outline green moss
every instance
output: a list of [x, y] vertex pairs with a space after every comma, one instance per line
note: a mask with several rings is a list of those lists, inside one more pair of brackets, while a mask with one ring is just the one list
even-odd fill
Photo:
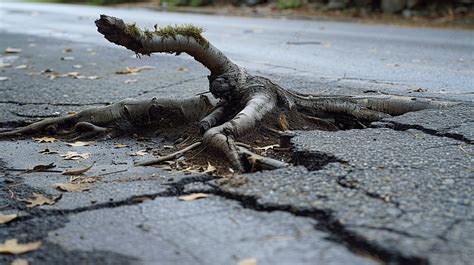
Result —
[[135, 39], [140, 39], [140, 38], [142, 35], [142, 31], [137, 27], [135, 23], [131, 24], [126, 24], [125, 33], [131, 36]]
[[198, 44], [199, 44], [206, 47], [209, 45], [207, 40], [201, 35], [203, 31], [203, 28], [188, 24], [184, 24], [186, 25], [176, 25], [172, 26], [170, 25], [156, 29], [154, 33], [164, 38], [168, 38], [171, 37], [175, 39], [176, 35], [180, 35], [192, 38], [194, 38]]

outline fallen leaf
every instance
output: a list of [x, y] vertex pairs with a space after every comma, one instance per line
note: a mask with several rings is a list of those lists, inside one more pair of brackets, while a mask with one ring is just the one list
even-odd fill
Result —
[[214, 165], [213, 167], [208, 161], [208, 165], [206, 169], [203, 173], [209, 173], [207, 174], [215, 172], [217, 169]]
[[114, 146], [113, 144], [114, 148], [124, 148], [129, 146], [125, 144], [114, 144]]
[[13, 68], [15, 69], [18, 69], [19, 70], [28, 68], [28, 66], [24, 64], [20, 65], [17, 66]]
[[12, 66], [12, 64], [10, 63], [0, 63], [0, 68], [7, 68]]
[[245, 259], [238, 262], [238, 265], [257, 265], [257, 259], [255, 258], [248, 258], [250, 259]]
[[14, 261], [10, 264], [13, 265], [29, 265], [29, 263], [27, 259], [22, 259], [21, 258], [13, 260]]
[[22, 52], [22, 49], [18, 48], [7, 47], [5, 50], [5, 53], [18, 53]]
[[5, 243], [1, 244], [0, 245], [0, 253], [5, 254], [13, 254], [15, 255], [30, 252], [36, 250], [41, 246], [42, 242], [40, 241], [33, 242], [24, 244], [20, 243], [18, 243], [17, 239], [10, 239], [5, 241]]
[[77, 147], [88, 146], [92, 144], [95, 144], [95, 141], [85, 142], [81, 141], [77, 141], [73, 143], [65, 143], [68, 145], [72, 147]]
[[61, 60], [66, 61], [70, 61], [75, 60], [75, 57], [71, 56], [67, 56], [65, 57], [61, 57]]
[[288, 131], [289, 127], [289, 125], [285, 114], [281, 113], [278, 119], [278, 123], [280, 126], [280, 128], [284, 131]]
[[65, 171], [61, 174], [63, 175], [80, 175], [86, 172], [92, 168], [95, 163], [95, 160], [91, 165], [85, 168], [77, 170], [73, 170]]
[[64, 48], [63, 51], [65, 53], [72, 52], [72, 48]]
[[40, 150], [38, 153], [47, 155], [52, 154], [57, 154], [58, 152], [59, 151], [54, 151], [47, 148], [46, 149]]
[[54, 187], [62, 191], [69, 192], [82, 192], [90, 190], [90, 185], [87, 183], [56, 183], [58, 184], [54, 184]]
[[39, 143], [52, 143], [57, 141], [57, 139], [53, 137], [43, 136], [45, 137], [35, 138], [31, 138], [34, 140], [38, 142]]
[[78, 113], [74, 111], [69, 111], [65, 114], [67, 115], [71, 115], [69, 116], [75, 115]]
[[100, 180], [103, 177], [97, 176], [82, 177], [78, 176], [71, 176], [70, 180], [68, 181], [71, 183], [94, 183]]
[[29, 199], [23, 199], [19, 200], [28, 203], [27, 207], [30, 207], [28, 208], [44, 205], [52, 205], [56, 203], [57, 201], [61, 199], [62, 195], [60, 195], [52, 199], [50, 199], [39, 193], [35, 193], [34, 191], [32, 198], [31, 196]]
[[184, 201], [191, 201], [199, 199], [207, 198], [208, 196], [207, 194], [203, 193], [194, 193], [192, 194], [178, 197], [179, 200]]
[[122, 74], [135, 75], [141, 71], [146, 70], [150, 70], [155, 69], [154, 67], [150, 66], [144, 66], [140, 67], [127, 67], [126, 70], [121, 70], [114, 72], [117, 74]]
[[73, 65], [73, 68], [76, 69], [81, 69], [82, 67], [82, 65]]
[[63, 160], [71, 160], [88, 159], [91, 155], [91, 153], [79, 153], [70, 151], [65, 154], [59, 155], [65, 159]]
[[0, 77], [0, 81], [5, 81], [10, 79], [11, 78], [5, 77]]
[[4, 224], [9, 222], [17, 218], [17, 214], [10, 214], [6, 215], [0, 214], [0, 224]]
[[139, 150], [139, 151], [132, 153], [130, 153], [130, 156], [144, 156], [148, 154], [146, 151], [147, 150]]

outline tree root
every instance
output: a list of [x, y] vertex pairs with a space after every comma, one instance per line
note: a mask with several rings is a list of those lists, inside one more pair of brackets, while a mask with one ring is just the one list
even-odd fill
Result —
[[[177, 53], [186, 52], [210, 70], [209, 81], [209, 89], [214, 97], [202, 96], [180, 99], [157, 99], [137, 100], [129, 99], [104, 107], [85, 110], [77, 114], [65, 117], [46, 119], [12, 131], [0, 133], [0, 139], [42, 133], [56, 134], [71, 139], [80, 139], [90, 137], [112, 137], [123, 132], [141, 132], [147, 130], [173, 128], [197, 123], [203, 139], [172, 154], [149, 161], [140, 162], [135, 165], [142, 166], [151, 165], [172, 159], [199, 146], [209, 147], [217, 150], [224, 155], [233, 168], [241, 172], [258, 169], [272, 169], [288, 166], [287, 163], [258, 155], [235, 141], [244, 136], [253, 129], [262, 127], [284, 138], [287, 134], [264, 123], [264, 117], [280, 117], [286, 113], [298, 113], [300, 120], [306, 122], [304, 127], [317, 128], [332, 131], [349, 128], [365, 128], [372, 122], [403, 113], [431, 108], [442, 108], [451, 106], [456, 103], [425, 99], [397, 96], [360, 97], [344, 96], [305, 95], [285, 89], [266, 78], [249, 74], [246, 70], [235, 64], [201, 35], [202, 30], [193, 26], [183, 26], [167, 27], [152, 31], [142, 30], [117, 18], [102, 15], [96, 22], [99, 31], [108, 40], [116, 44], [124, 46], [138, 54], [149, 55], [156, 52]], [[288, 137], [284, 147], [289, 148]], [[287, 130], [287, 123], [280, 129]], [[289, 119], [290, 126], [293, 121]]]

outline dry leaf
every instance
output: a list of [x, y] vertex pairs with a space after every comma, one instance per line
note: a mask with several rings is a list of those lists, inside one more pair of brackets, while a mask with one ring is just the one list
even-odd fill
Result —
[[255, 258], [248, 258], [250, 259], [245, 259], [238, 262], [238, 265], [257, 265], [257, 259]]
[[114, 146], [113, 144], [114, 148], [124, 148], [129, 146], [125, 144], [114, 144]]
[[67, 61], [71, 61], [75, 59], [75, 57], [71, 56], [67, 56], [65, 57], [61, 57], [61, 60]]
[[207, 198], [208, 196], [207, 194], [203, 193], [194, 193], [192, 194], [178, 197], [179, 200], [184, 201], [192, 201], [198, 199]]
[[0, 68], [5, 68], [10, 67], [13, 65], [10, 63], [0, 63]]
[[0, 224], [4, 224], [9, 222], [17, 218], [17, 214], [10, 214], [6, 215], [0, 214]]
[[213, 166], [208, 162], [208, 165], [206, 169], [203, 173], [212, 173], [216, 171], [217, 169], [217, 168]]
[[13, 255], [20, 254], [30, 252], [36, 250], [41, 246], [42, 242], [40, 241], [29, 243], [24, 244], [18, 243], [17, 239], [10, 239], [5, 241], [5, 243], [1, 244], [0, 245], [0, 253], [5, 254], [15, 254]]
[[90, 185], [87, 183], [58, 183], [54, 185], [54, 187], [62, 191], [69, 192], [82, 192], [90, 190]]
[[5, 77], [0, 77], [0, 81], [6, 81], [10, 79], [11, 78]]
[[91, 165], [85, 168], [77, 170], [64, 171], [62, 174], [63, 175], [80, 175], [86, 172], [92, 168], [95, 163], [95, 160]]
[[64, 160], [71, 160], [88, 159], [91, 155], [91, 153], [79, 153], [70, 151], [65, 154], [62, 154], [59, 156], [64, 157]]
[[143, 66], [141, 67], [127, 67], [126, 70], [121, 70], [114, 72], [117, 74], [125, 74], [134, 75], [140, 72], [141, 71], [146, 70], [150, 70], [155, 69], [154, 67], [150, 66]]
[[72, 52], [72, 48], [64, 48], [63, 51], [65, 53]]
[[5, 53], [18, 53], [22, 52], [22, 49], [16, 48], [8, 47], [5, 49]]
[[51, 150], [47, 148], [45, 149], [41, 150], [37, 153], [48, 155], [49, 154], [56, 154], [59, 152], [57, 151]]
[[39, 143], [52, 143], [57, 141], [57, 139], [53, 137], [43, 136], [45, 137], [35, 138], [31, 138], [34, 140], [38, 142]]
[[28, 66], [24, 64], [20, 65], [19, 65], [13, 68], [19, 70], [28, 68]]
[[144, 156], [148, 154], [146, 151], [147, 150], [139, 150], [139, 151], [132, 153], [130, 153], [130, 156]]
[[93, 144], [95, 144], [95, 141], [85, 142], [81, 141], [77, 141], [73, 143], [65, 143], [68, 145], [72, 147], [78, 147], [87, 146]]
[[78, 113], [74, 111], [69, 111], [65, 114], [71, 116], [73, 115], [76, 115]]
[[289, 125], [285, 114], [281, 113], [278, 119], [278, 121], [279, 125], [282, 131], [288, 131], [289, 127]]
[[103, 177], [97, 176], [82, 177], [78, 176], [71, 176], [71, 177], [69, 181], [71, 183], [95, 183], [95, 182], [100, 180]]
[[27, 207], [34, 207], [44, 205], [52, 205], [56, 203], [57, 201], [61, 199], [62, 195], [60, 195], [52, 199], [50, 199], [39, 193], [33, 193], [33, 196], [28, 199], [23, 199], [19, 201], [22, 201], [28, 203]]
[[29, 263], [27, 259], [22, 259], [18, 258], [20, 259], [16, 259], [10, 264], [13, 265], [29, 265]]

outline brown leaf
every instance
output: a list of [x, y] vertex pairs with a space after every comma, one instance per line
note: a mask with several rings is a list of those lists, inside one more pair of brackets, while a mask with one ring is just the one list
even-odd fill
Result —
[[255, 258], [248, 258], [250, 259], [245, 259], [238, 262], [238, 265], [257, 265], [257, 259]]
[[27, 259], [25, 259], [17, 258], [19, 259], [15, 259], [11, 264], [12, 265], [29, 265], [29, 263]]
[[114, 144], [114, 146], [113, 144], [114, 148], [124, 148], [129, 146], [125, 144]]
[[87, 177], [71, 176], [70, 180], [68, 181], [71, 183], [93, 183], [100, 180], [102, 178], [99, 176], [91, 176]]
[[72, 52], [73, 49], [71, 48], [64, 48], [63, 51], [65, 53]]
[[117, 74], [125, 74], [134, 75], [140, 72], [141, 71], [146, 70], [150, 70], [155, 69], [154, 67], [150, 66], [143, 66], [141, 67], [127, 67], [126, 70], [121, 70], [114, 72]]
[[199, 199], [206, 198], [208, 197], [208, 195], [204, 193], [192, 193], [194, 194], [186, 195], [178, 197], [179, 200], [184, 201], [191, 201]]
[[65, 143], [68, 145], [72, 147], [78, 147], [87, 146], [93, 144], [95, 144], [95, 141], [85, 142], [81, 141], [77, 141], [73, 143]]
[[87, 183], [58, 183], [54, 185], [54, 187], [62, 191], [69, 192], [82, 192], [90, 190], [90, 185]]
[[289, 125], [285, 114], [281, 113], [278, 119], [278, 123], [282, 131], [288, 131], [289, 127]]
[[10, 239], [5, 241], [5, 243], [1, 244], [0, 245], [0, 253], [5, 254], [13, 254], [15, 255], [30, 252], [36, 250], [41, 246], [42, 242], [40, 241], [33, 242], [24, 244], [18, 243], [17, 239]]
[[91, 155], [91, 153], [83, 153], [71, 152], [71, 151], [64, 154], [59, 155], [65, 159], [63, 160], [71, 160], [88, 159]]
[[86, 172], [92, 168], [95, 163], [95, 160], [91, 165], [85, 168], [77, 170], [64, 171], [62, 174], [63, 175], [80, 175]]
[[57, 141], [57, 139], [53, 137], [43, 136], [45, 137], [33, 138], [31, 138], [39, 143], [52, 143]]
[[18, 53], [22, 52], [22, 49], [18, 48], [7, 47], [5, 50], [5, 53]]
[[39, 193], [35, 193], [34, 191], [32, 198], [31, 196], [29, 199], [23, 199], [19, 200], [28, 203], [27, 207], [34, 207], [44, 205], [52, 205], [56, 203], [57, 201], [61, 199], [62, 195], [60, 195], [52, 199], [50, 199]]
[[17, 218], [17, 214], [8, 214], [6, 215], [0, 214], [0, 224], [4, 224], [9, 222]]
[[217, 169], [214, 165], [213, 167], [208, 161], [208, 165], [206, 169], [203, 173], [207, 173], [209, 174], [214, 172], [218, 170]]

